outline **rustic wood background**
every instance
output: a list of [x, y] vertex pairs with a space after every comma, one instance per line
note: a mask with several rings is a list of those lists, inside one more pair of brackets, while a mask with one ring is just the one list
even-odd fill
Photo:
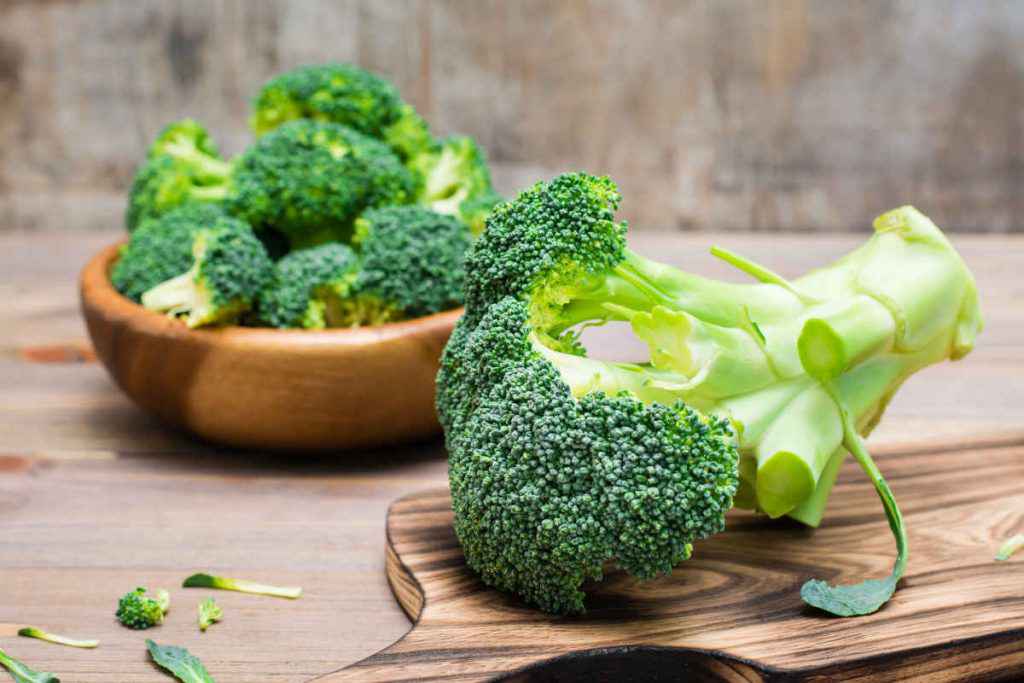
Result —
[[269, 75], [302, 63], [349, 60], [390, 76], [442, 134], [459, 131], [477, 136], [492, 155], [499, 187], [507, 193], [559, 170], [579, 168], [612, 175], [625, 190], [624, 214], [642, 228], [668, 230], [742, 229], [859, 230], [878, 212], [907, 201], [918, 205], [949, 230], [1010, 231], [1024, 227], [1024, 3], [967, 0], [834, 2], [735, 0], [584, 1], [414, 0], [0, 0], [0, 229], [97, 228], [120, 224], [124, 190], [147, 141], [165, 122], [187, 114], [207, 122], [229, 153], [246, 145], [247, 100]]

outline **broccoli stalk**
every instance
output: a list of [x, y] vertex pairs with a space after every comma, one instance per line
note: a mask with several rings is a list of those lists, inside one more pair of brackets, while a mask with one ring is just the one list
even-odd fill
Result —
[[11, 675], [15, 683], [60, 683], [60, 679], [55, 674], [44, 672], [38, 672], [30, 668], [22, 662], [8, 655], [2, 650], [0, 650], [0, 667], [5, 668]]
[[1015, 554], [1024, 547], [1024, 534], [1017, 534], [1006, 540], [1000, 547], [995, 557], [996, 561], [1007, 561]]
[[78, 648], [90, 649], [98, 647], [100, 641], [96, 640], [84, 640], [74, 639], [50, 633], [35, 627], [24, 627], [17, 632], [19, 636], [34, 638], [57, 644]]
[[262, 584], [245, 580], [229, 578], [201, 573], [197, 573], [187, 578], [183, 583], [183, 587], [194, 587], [226, 590], [293, 599], [299, 598], [302, 593], [302, 587], [282, 587]]
[[[968, 353], [981, 324], [973, 278], [943, 235], [927, 218], [909, 206], [887, 213], [875, 221], [875, 235], [863, 246], [832, 265], [791, 281], [721, 248], [713, 252], [759, 281], [753, 284], [729, 284], [692, 275], [642, 257], [625, 246], [625, 225], [612, 220], [620, 197], [610, 180], [572, 173], [528, 190], [513, 202], [499, 205], [467, 258], [466, 311], [446, 349], [438, 381], [438, 409], [446, 433], [456, 530], [470, 563], [492, 585], [514, 591], [549, 611], [582, 611], [581, 580], [599, 576], [607, 560], [644, 579], [667, 570], [688, 555], [691, 542], [722, 529], [725, 511], [734, 504], [818, 525], [843, 455], [849, 449], [876, 485], [898, 542], [898, 560], [891, 578], [847, 589], [812, 582], [804, 592], [808, 602], [841, 615], [874, 611], [888, 598], [906, 564], [906, 540], [897, 506], [859, 438], [876, 424], [893, 393], [908, 376], [928, 365]], [[638, 365], [588, 359], [579, 339], [581, 328], [610, 321], [626, 321], [649, 348], [650, 361]]]

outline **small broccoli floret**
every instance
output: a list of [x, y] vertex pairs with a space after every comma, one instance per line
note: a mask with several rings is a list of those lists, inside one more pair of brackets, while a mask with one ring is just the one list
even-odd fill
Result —
[[257, 296], [273, 276], [273, 264], [265, 250], [248, 225], [236, 219], [224, 217], [196, 231], [192, 239], [193, 264], [188, 270], [149, 289], [141, 297], [142, 305], [152, 310], [167, 312], [172, 316], [186, 315], [185, 322], [190, 327], [234, 322], [243, 313], [252, 308]]
[[293, 252], [281, 259], [276, 265], [273, 279], [260, 295], [259, 312], [262, 321], [273, 327], [319, 329], [329, 326], [344, 326], [345, 322], [337, 319], [338, 302], [349, 297], [359, 268], [358, 258], [352, 249], [340, 243], [331, 243]]
[[[935, 225], [909, 206], [879, 217], [872, 240], [838, 262], [792, 282], [723, 249], [713, 252], [760, 282], [742, 285], [707, 280], [646, 259], [625, 247], [625, 224], [613, 220], [620, 197], [611, 180], [571, 173], [525, 191], [515, 201], [497, 205], [467, 259], [466, 310], [445, 350], [438, 379], [437, 406], [448, 444], [455, 528], [469, 563], [489, 584], [518, 593], [549, 612], [582, 611], [582, 580], [599, 577], [608, 562], [644, 579], [667, 570], [688, 555], [691, 542], [722, 529], [725, 513], [733, 503], [817, 525], [843, 455], [851, 451], [875, 485], [897, 540], [898, 558], [891, 577], [848, 587], [809, 581], [802, 594], [806, 602], [841, 616], [873, 612], [890, 597], [907, 561], [906, 537], [898, 507], [861, 441], [904, 378], [928, 365], [967, 354], [980, 327], [976, 290], [969, 271]], [[585, 326], [624, 320], [649, 347], [650, 361], [640, 365], [587, 359], [578, 334]]]
[[126, 627], [139, 630], [148, 628], [161, 624], [165, 615], [169, 609], [170, 599], [169, 593], [165, 590], [159, 590], [155, 598], [146, 596], [146, 588], [139, 587], [120, 598], [115, 617]]
[[137, 170], [130, 190], [125, 220], [129, 231], [135, 230], [146, 218], [155, 218], [189, 202], [219, 202], [227, 196], [227, 184], [232, 168], [231, 163], [221, 159], [215, 146], [204, 128], [190, 118], [170, 124], [165, 128], [150, 147], [146, 159]]
[[232, 191], [226, 202], [229, 212], [246, 220], [257, 230], [277, 230], [286, 235], [295, 249], [350, 237], [353, 219], [366, 208], [382, 204], [400, 204], [411, 200], [414, 188], [413, 177], [386, 145], [354, 130], [337, 124], [297, 119], [264, 136], [238, 159], [232, 181]]
[[418, 206], [380, 207], [367, 212], [357, 220], [353, 242], [360, 255], [361, 268], [352, 288], [348, 314], [353, 323], [370, 323], [427, 315], [458, 307], [463, 302], [464, 260], [471, 240], [467, 227], [455, 219]]
[[209, 626], [222, 620], [223, 616], [222, 610], [211, 597], [199, 603], [198, 610], [198, 623], [201, 631], [205, 632]]
[[297, 119], [311, 119], [342, 124], [374, 137], [382, 138], [385, 128], [401, 117], [402, 101], [397, 91], [391, 83], [354, 65], [337, 63], [301, 67], [277, 76], [266, 83], [254, 100], [250, 126], [257, 136], [270, 132], [286, 122]]
[[137, 302], [141, 302], [142, 294], [162, 282], [176, 276], [189, 269], [193, 262], [192, 244], [194, 233], [199, 229], [210, 226], [225, 215], [221, 206], [214, 204], [187, 204], [157, 218], [144, 221], [131, 235], [129, 242], [122, 249], [118, 259], [111, 271], [111, 282], [120, 293]]
[[405, 104], [399, 110], [398, 115], [392, 123], [384, 129], [382, 138], [396, 153], [402, 160], [407, 161], [423, 154], [437, 151], [439, 145], [430, 132], [428, 124], [416, 111], [411, 105]]
[[434, 148], [411, 159], [408, 163], [409, 168], [422, 180], [417, 201], [442, 214], [461, 217], [460, 210], [464, 203], [469, 202], [468, 209], [472, 209], [474, 200], [480, 197], [493, 197], [490, 173], [485, 154], [471, 137], [454, 136], [442, 141]]

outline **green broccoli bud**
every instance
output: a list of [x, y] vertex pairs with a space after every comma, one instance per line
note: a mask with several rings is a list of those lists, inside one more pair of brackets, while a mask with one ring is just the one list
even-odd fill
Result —
[[146, 159], [137, 170], [130, 190], [125, 219], [129, 231], [134, 231], [145, 219], [158, 217], [188, 202], [219, 202], [227, 197], [232, 164], [220, 158], [216, 147], [203, 127], [190, 118], [167, 125], [150, 147]]
[[386, 204], [401, 204], [412, 200], [415, 179], [386, 145], [353, 129], [333, 123], [298, 120], [288, 123], [263, 136], [237, 160], [232, 179], [232, 190], [226, 201], [228, 211], [250, 223], [257, 231], [278, 230], [288, 238], [293, 248], [297, 249], [331, 241], [348, 241], [354, 219], [366, 208]]
[[493, 203], [494, 192], [492, 188], [490, 173], [485, 154], [472, 138], [455, 136], [443, 140], [436, 146], [412, 158], [407, 164], [416, 176], [423, 179], [417, 201], [440, 213], [461, 218], [460, 210], [467, 201], [467, 216], [472, 219], [472, 212], [480, 208], [473, 200], [482, 197], [489, 197]]
[[292, 252], [276, 263], [274, 276], [259, 297], [259, 314], [262, 321], [273, 327], [319, 329], [329, 326], [345, 326], [344, 316], [338, 312], [341, 300], [350, 297], [352, 286], [357, 276], [359, 265], [356, 254], [347, 246], [336, 242]]
[[165, 590], [159, 590], [155, 598], [146, 596], [146, 589], [142, 586], [124, 595], [119, 601], [118, 607], [115, 615], [121, 624], [129, 628], [138, 630], [147, 629], [162, 623], [165, 615], [169, 609], [170, 599], [169, 593]]
[[385, 128], [402, 117], [402, 103], [399, 94], [391, 83], [354, 65], [337, 63], [300, 67], [275, 77], [266, 83], [253, 101], [249, 127], [260, 137], [293, 119], [310, 119], [341, 124], [373, 137], [382, 138]]
[[423, 316], [458, 307], [463, 302], [464, 262], [471, 240], [467, 227], [455, 219], [418, 206], [382, 207], [368, 211], [357, 220], [353, 243], [360, 255], [361, 267], [351, 290], [353, 323], [367, 323], [366, 312], [367, 307], [378, 312], [378, 320], [384, 311], [391, 311], [385, 317], [392, 319]]
[[53, 643], [77, 648], [90, 649], [98, 647], [100, 641], [96, 640], [86, 640], [74, 639], [59, 635], [50, 633], [35, 627], [23, 627], [18, 632], [18, 636], [33, 638]]
[[236, 219], [226, 217], [195, 231], [192, 241], [193, 264], [188, 270], [147, 290], [141, 297], [142, 305], [152, 310], [165, 312], [174, 317], [184, 314], [186, 324], [190, 327], [234, 322], [244, 313], [252, 308], [258, 294], [273, 276], [273, 263], [248, 225]]
[[229, 578], [202, 573], [197, 573], [187, 578], [183, 583], [183, 587], [193, 587], [217, 589], [292, 599], [298, 599], [302, 593], [302, 587], [282, 587], [263, 584], [245, 580]]
[[[890, 596], [906, 563], [906, 537], [898, 507], [859, 438], [874, 425], [902, 380], [928, 365], [967, 354], [981, 325], [974, 279], [938, 228], [909, 206], [879, 217], [869, 243], [832, 265], [791, 281], [720, 248], [713, 252], [759, 280], [751, 285], [729, 284], [695, 276], [647, 259], [625, 247], [625, 224], [613, 220], [620, 197], [611, 180], [571, 173], [525, 191], [514, 201], [498, 205], [467, 258], [466, 310], [445, 351], [438, 380], [437, 405], [449, 449], [455, 526], [469, 563], [490, 584], [514, 591], [551, 612], [582, 610], [581, 580], [597, 576], [609, 561], [644, 579], [653, 573], [640, 557], [664, 569], [685, 556], [674, 546], [649, 547], [651, 540], [637, 533], [635, 546], [616, 547], [597, 540], [626, 537], [605, 487], [650, 511], [655, 537], [687, 544], [718, 530], [733, 503], [817, 526], [843, 456], [850, 450], [875, 484], [897, 540], [897, 563], [888, 580], [838, 588], [812, 581], [803, 593], [808, 602], [839, 615], [875, 610]], [[584, 326], [624, 320], [649, 347], [650, 361], [638, 364], [605, 362], [587, 358], [578, 336]], [[643, 482], [632, 480], [633, 434], [643, 437], [643, 457], [650, 458]], [[674, 427], [662, 419], [652, 434], [651, 419], [665, 409], [682, 417]], [[605, 420], [583, 419], [594, 404], [600, 405]], [[601, 473], [624, 468], [614, 481], [597, 477]], [[549, 522], [562, 536], [545, 534]], [[665, 444], [687, 444], [675, 452]]]
[[121, 248], [120, 254], [111, 271], [111, 282], [120, 293], [136, 302], [141, 302], [142, 294], [162, 282], [176, 276], [192, 267], [193, 261], [193, 237], [198, 230], [212, 225], [225, 214], [221, 206], [213, 204], [193, 204], [183, 206], [154, 219], [145, 220], [131, 235], [128, 243]]
[[198, 608], [198, 623], [201, 631], [205, 632], [209, 626], [222, 620], [223, 614], [222, 610], [211, 597], [199, 603]]

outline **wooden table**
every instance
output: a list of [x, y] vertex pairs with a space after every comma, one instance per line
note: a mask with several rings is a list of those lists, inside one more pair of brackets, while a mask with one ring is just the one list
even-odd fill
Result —
[[[0, 237], [0, 532], [0, 647], [39, 669], [54, 671], [71, 683], [167, 681], [146, 659], [144, 638], [185, 646], [202, 659], [219, 682], [307, 681], [364, 658], [399, 638], [410, 626], [389, 591], [384, 574], [384, 519], [388, 502], [406, 493], [445, 484], [445, 461], [439, 442], [377, 452], [339, 453], [315, 457], [227, 452], [172, 432], [136, 410], [109, 381], [101, 366], [91, 361], [77, 305], [76, 274], [88, 256], [118, 236], [114, 234], [35, 233]], [[958, 236], [954, 241], [978, 277], [987, 324], [976, 351], [963, 362], [935, 367], [912, 379], [896, 397], [872, 442], [908, 441], [918, 437], [1010, 432], [1024, 427], [1024, 237]], [[703, 273], [729, 277], [728, 270], [705, 254], [712, 241], [729, 246], [785, 274], [796, 274], [852, 248], [864, 235], [820, 237], [789, 235], [651, 235], [637, 235], [633, 246], [648, 255]], [[220, 592], [226, 620], [201, 635], [195, 625], [195, 604], [209, 592], [177, 588], [185, 575], [202, 570], [306, 588], [298, 602]], [[119, 626], [112, 616], [118, 596], [137, 585], [172, 588], [172, 609], [163, 627], [135, 633]], [[74, 636], [100, 638], [103, 646], [93, 651], [73, 650], [13, 636], [18, 624], [32, 624]], [[616, 330], [601, 332], [621, 357], [635, 356], [639, 350]]]

